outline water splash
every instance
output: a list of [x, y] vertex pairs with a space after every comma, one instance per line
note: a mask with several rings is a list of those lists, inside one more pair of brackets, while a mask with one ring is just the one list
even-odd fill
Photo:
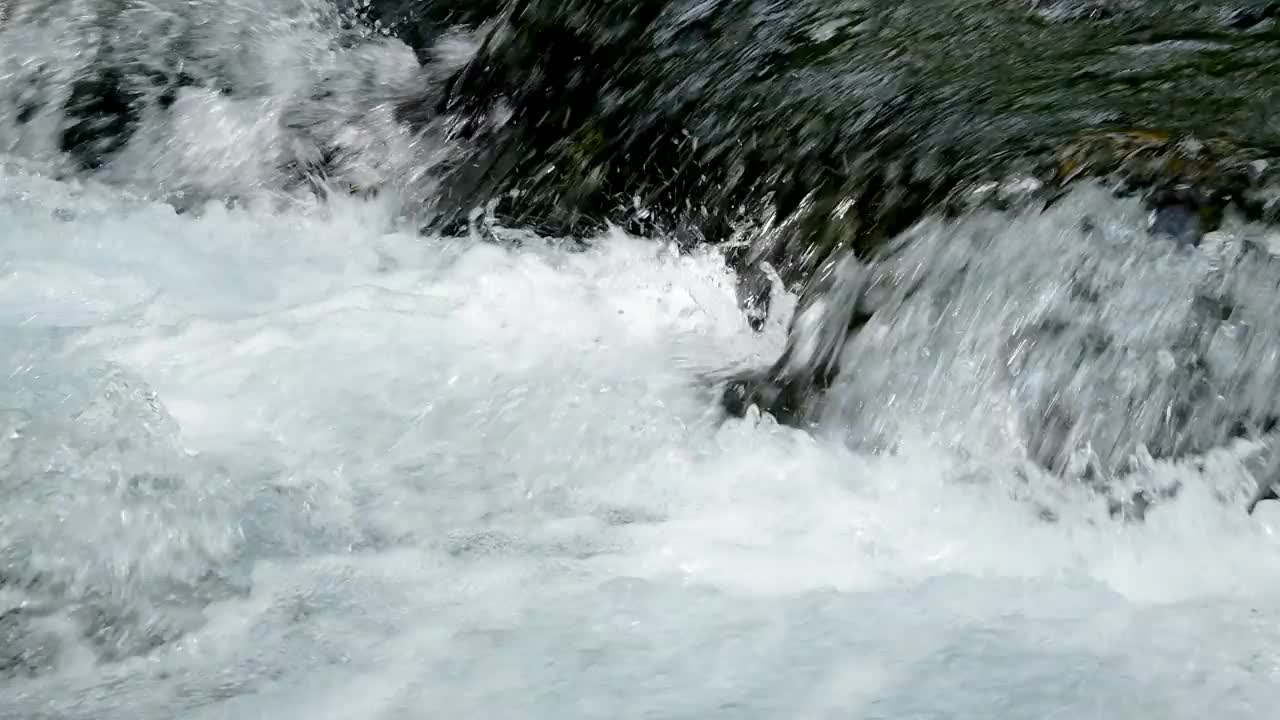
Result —
[[[760, 336], [747, 330], [723, 256], [612, 234], [554, 241], [494, 226], [495, 245], [406, 233], [397, 194], [226, 207], [221, 194], [292, 193], [293, 163], [349, 147], [329, 172], [356, 185], [412, 186], [420, 158], [380, 131], [381, 84], [419, 72], [404, 47], [380, 39], [343, 46], [349, 27], [307, 15], [313, 4], [200, 6], [188, 33], [177, 4], [28, 3], [20, 9], [45, 19], [0, 28], [3, 69], [0, 134], [11, 153], [0, 170], [0, 478], [0, 563], [0, 717], [136, 718], [241, 716], [414, 718], [435, 710], [456, 717], [615, 717], [620, 706], [670, 717], [872, 714], [1037, 717], [1061, 711], [1094, 717], [1255, 718], [1276, 703], [1275, 615], [1280, 576], [1274, 513], [1253, 519], [1219, 501], [1248, 471], [1230, 451], [1145, 465], [1152, 487], [1183, 487], [1136, 526], [1114, 520], [1095, 496], [1028, 471], [1022, 434], [1002, 430], [1053, 385], [1072, 386], [1064, 367], [1096, 326], [1107, 340], [1067, 411], [1085, 416], [1113, 397], [1109, 367], [1142, 381], [1118, 389], [1164, 403], [1161, 349], [1203, 339], [1209, 380], [1240, 379], [1229, 398], [1263, 417], [1271, 320], [1268, 266], [1237, 242], [1255, 229], [1228, 224], [1223, 261], [1147, 241], [1138, 205], [1083, 190], [1046, 217], [986, 214], [918, 227], [883, 267], [860, 268], [859, 294], [887, 311], [850, 342], [832, 342], [844, 371], [827, 419], [839, 438], [797, 432], [758, 414], [721, 424], [704, 377], [730, 363], [758, 363], [780, 351], [792, 296], [782, 293]], [[72, 119], [62, 109], [105, 45], [94, 32], [147, 27], [127, 42], [194, 43], [191, 52], [137, 50], [136, 57], [195, 58], [169, 107], [137, 67], [139, 127], [95, 175], [77, 177], [58, 146]], [[1240, 305], [1246, 334], [1230, 335], [1235, 315], [1208, 322], [1177, 282]], [[1153, 405], [1130, 439], [1165, 429]], [[997, 362], [1024, 341], [1031, 349], [1015, 372]], [[882, 293], [872, 281], [881, 270], [909, 281]], [[325, 101], [307, 95], [326, 81], [338, 90]], [[1107, 438], [1103, 416], [1086, 433]]]
[[[907, 426], [942, 444], [986, 456], [1004, 452], [1030, 459], [1054, 473], [1086, 477], [1106, 489], [1120, 472], [1140, 466], [1144, 457], [1179, 458], [1226, 446], [1234, 438], [1263, 439], [1280, 411], [1269, 388], [1278, 383], [1275, 259], [1267, 248], [1269, 228], [1232, 222], [1197, 249], [1149, 235], [1137, 200], [1113, 201], [1102, 188], [1084, 187], [1047, 212], [977, 213], [957, 222], [931, 220], [903, 235], [885, 260], [867, 265], [849, 257], [831, 273], [829, 286], [800, 311], [783, 372], [802, 373], [828, 363], [839, 375], [821, 410], [821, 423], [861, 447], [890, 449]], [[1222, 490], [1229, 501], [1245, 504], [1255, 488], [1252, 481]]]
[[[0, 506], [0, 528], [36, 552], [11, 566], [39, 583], [0, 587], [4, 716], [168, 718], [265, 712], [280, 717], [418, 717], [425, 706], [458, 708], [457, 715], [613, 716], [619, 704], [681, 714], [779, 715], [810, 707], [830, 714], [860, 707], [979, 716], [996, 704], [1031, 717], [1064, 707], [1177, 717], [1234, 690], [1225, 717], [1253, 717], [1274, 698], [1274, 596], [1280, 589], [1279, 541], [1262, 521], [1221, 505], [1184, 467], [1155, 463], [1152, 474], [1188, 488], [1135, 527], [1112, 520], [1096, 498], [1062, 485], [1023, 480], [994, 453], [959, 458], [931, 438], [903, 438], [897, 455], [868, 454], [759, 418], [718, 424], [712, 394], [699, 377], [722, 364], [774, 357], [785, 337], [785, 316], [754, 335], [736, 306], [734, 280], [717, 252], [687, 253], [615, 232], [584, 247], [520, 235], [521, 247], [422, 237], [394, 228], [395, 203], [354, 199], [289, 211], [216, 205], [196, 216], [91, 183], [68, 184], [6, 168], [1, 216], [4, 371], [22, 381], [0, 385], [3, 473], [66, 461], [47, 474], [20, 473], [7, 498], [70, 497], [62, 503], [10, 502]], [[1027, 244], [1051, 245], [1059, 227], [1026, 221]], [[1133, 206], [1095, 197], [1100, 215], [1133, 221]], [[1037, 506], [1050, 506], [1059, 521], [1046, 524]], [[58, 508], [76, 515], [55, 527]]]
[[50, 172], [75, 174], [85, 167], [98, 177], [189, 210], [211, 199], [269, 197], [297, 202], [321, 190], [402, 193], [407, 211], [424, 212], [434, 191], [432, 172], [452, 157], [445, 126], [423, 122], [410, 127], [397, 116], [407, 99], [428, 104], [442, 82], [474, 53], [475, 43], [459, 32], [444, 37], [423, 67], [406, 45], [349, 21], [327, 0], [297, 0], [286, 3], [134, 2], [77, 2], [17, 4], [0, 32], [0, 74], [5, 90], [0, 97], [0, 150], [42, 163]]

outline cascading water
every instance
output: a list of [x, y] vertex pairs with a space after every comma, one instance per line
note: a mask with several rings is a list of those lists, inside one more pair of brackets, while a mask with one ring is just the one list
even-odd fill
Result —
[[[433, 107], [498, 24], [448, 31], [417, 52], [376, 29], [367, 3], [8, 1], [0, 5], [0, 718], [55, 718], [923, 717], [1260, 718], [1280, 700], [1280, 514], [1270, 501], [1243, 512], [1268, 467], [1280, 359], [1273, 226], [1231, 214], [1196, 246], [1151, 234], [1145, 205], [1082, 181], [1044, 212], [1021, 205], [924, 218], [872, 259], [841, 255], [803, 300], [779, 287], [760, 332], [752, 331], [721, 248], [609, 231], [554, 239], [478, 217], [460, 238], [425, 233], [441, 183], [506, 122], [502, 99], [465, 120], [436, 109], [406, 120], [405, 107]], [[829, 357], [838, 370], [809, 432], [783, 426], [759, 411], [725, 420], [712, 379], [732, 368], [769, 366], [787, 347], [795, 363]], [[678, 21], [701, 23], [717, 3], [693, 4]], [[1075, 10], [1124, 13], [1141, 3], [1092, 3]], [[1036, 3], [1036, 12], [1072, 17], [1070, 3]]]
[[[1231, 221], [1196, 248], [1147, 233], [1147, 215], [1135, 201], [1113, 201], [1103, 188], [1087, 185], [1047, 212], [979, 213], [955, 223], [927, 222], [896, 240], [899, 247], [883, 262], [867, 266], [849, 261], [809, 313], [828, 315], [801, 324], [796, 346], [835, 346], [840, 371], [820, 423], [861, 447], [883, 447], [907, 427], [934, 435], [943, 444], [992, 456], [1034, 459], [1039, 466], [1105, 487], [1150, 457], [1186, 459], [1245, 440], [1266, 440], [1277, 416], [1277, 295], [1273, 229]], [[1253, 465], [1226, 479], [1217, 468], [1204, 479], [1237, 504], [1246, 505], [1259, 487], [1273, 481], [1266, 453], [1246, 442], [1237, 447]], [[850, 323], [841, 316], [859, 301], [831, 302], [844, 296], [877, 306], [866, 325], [850, 338], [831, 337]], [[1155, 493], [1177, 491], [1167, 487], [1147, 489]]]

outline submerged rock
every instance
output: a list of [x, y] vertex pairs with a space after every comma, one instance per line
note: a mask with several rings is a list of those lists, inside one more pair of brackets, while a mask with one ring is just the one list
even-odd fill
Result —
[[[1140, 457], [1170, 460], [1198, 457], [1244, 438], [1275, 445], [1280, 404], [1271, 388], [1280, 383], [1277, 273], [1280, 263], [1262, 244], [1261, 228], [1234, 221], [1196, 248], [1150, 232], [1142, 223], [1143, 206], [1131, 199], [1116, 201], [1100, 183], [1082, 184], [1044, 214], [1032, 206], [1015, 212], [976, 213], [952, 222], [934, 218], [900, 237], [875, 260], [863, 262], [849, 254], [819, 278], [822, 287], [799, 308], [784, 355], [769, 371], [753, 371], [728, 384], [725, 409], [739, 414], [753, 404], [794, 425], [818, 424], [871, 451], [890, 445], [900, 423], [924, 424], [941, 437], [1013, 447], [1047, 471], [1108, 493]], [[1116, 502], [1115, 513], [1133, 517], [1176, 493], [1176, 488], [1153, 488]], [[1277, 465], [1250, 470], [1260, 486], [1235, 500], [1251, 508], [1280, 477]]]
[[[1085, 132], [1056, 151], [1054, 166], [1042, 182], [1033, 183], [1012, 208], [1008, 202], [995, 202], [1002, 194], [989, 191], [977, 198], [975, 205], [1010, 209], [1029, 208], [1039, 198], [1047, 208], [1056, 202], [1081, 180], [1103, 180], [1117, 195], [1139, 193], [1150, 212], [1149, 234], [1188, 245], [1198, 245], [1206, 232], [1217, 230], [1228, 207], [1254, 219], [1267, 219], [1268, 207], [1250, 192], [1275, 182], [1266, 172], [1275, 162], [1262, 159], [1260, 151], [1240, 147], [1224, 139], [1205, 140], [1155, 131]], [[814, 395], [822, 392], [834, 380], [836, 360], [846, 338], [855, 334], [879, 308], [873, 296], [863, 294], [901, 281], [890, 278], [874, 281], [864, 289], [838, 296], [829, 287], [834, 283], [851, 283], [849, 273], [861, 273], [863, 260], [856, 252], [832, 262], [804, 290], [798, 322], [810, 324], [813, 308], [819, 307], [825, 323], [837, 323], [820, 331], [794, 329], [785, 352], [769, 373], [754, 373], [731, 383], [726, 393], [726, 406], [731, 412], [755, 403], [785, 422], [798, 422], [818, 404]], [[887, 246], [864, 259], [874, 263], [896, 248]], [[815, 347], [803, 348], [802, 334], [820, 337]], [[828, 312], [832, 303], [843, 309]], [[847, 316], [847, 322], [828, 319]]]

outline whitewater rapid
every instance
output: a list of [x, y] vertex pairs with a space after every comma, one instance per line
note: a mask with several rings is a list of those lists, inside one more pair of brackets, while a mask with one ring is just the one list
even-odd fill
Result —
[[93, 183], [58, 182], [10, 163], [0, 174], [0, 548], [0, 660], [21, 655], [0, 674], [0, 717], [11, 718], [846, 718], [1267, 718], [1280, 695], [1280, 514], [1266, 506], [1253, 518], [1190, 488], [1137, 525], [1110, 519], [1098, 497], [1056, 498], [1057, 521], [1045, 521], [1016, 477], [973, 477], [973, 460], [905, 438], [895, 454], [871, 456], [756, 416], [721, 423], [705, 374], [735, 363], [767, 363], [780, 350], [792, 301], [784, 298], [762, 335], [749, 331], [721, 257], [610, 233], [583, 246], [506, 232], [511, 246], [421, 237], [401, 227], [393, 203], [353, 199], [293, 208], [209, 205], [188, 214]]

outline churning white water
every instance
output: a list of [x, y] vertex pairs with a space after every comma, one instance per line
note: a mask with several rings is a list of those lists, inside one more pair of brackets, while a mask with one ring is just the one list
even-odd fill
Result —
[[714, 253], [680, 257], [651, 242], [610, 234], [581, 252], [528, 239], [519, 251], [395, 232], [378, 203], [346, 203], [289, 212], [211, 207], [199, 219], [97, 187], [59, 183], [9, 168], [0, 181], [3, 464], [0, 716], [21, 718], [822, 717], [1264, 717], [1280, 696], [1280, 539], [1274, 513], [1253, 517], [1188, 491], [1137, 526], [1112, 522], [1094, 498], [1050, 524], [1003, 482], [957, 483], [965, 467], [939, 451], [904, 446], [896, 456], [868, 457], [757, 418], [717, 425], [701, 371], [778, 351], [780, 324], [754, 337], [736, 307], [731, 279]]
[[[584, 244], [503, 232], [510, 245], [418, 237], [395, 199], [190, 204], [187, 211], [124, 191], [159, 175], [214, 195], [238, 179], [250, 190], [273, 187], [261, 154], [231, 162], [238, 148], [285, 147], [265, 126], [221, 120], [189, 135], [145, 128], [112, 184], [51, 178], [49, 146], [30, 125], [5, 125], [10, 159], [0, 169], [0, 718], [168, 718], [1196, 718], [1269, 718], [1280, 696], [1280, 513], [1266, 502], [1252, 518], [1212, 491], [1245, 471], [1230, 452], [1205, 458], [1202, 468], [1157, 461], [1147, 471], [1184, 488], [1137, 524], [1111, 519], [1101, 498], [1027, 480], [985, 433], [968, 448], [903, 431], [888, 454], [778, 426], [766, 416], [721, 422], [707, 376], [733, 364], [767, 364], [781, 350], [790, 302], [780, 302], [763, 335], [752, 334], [736, 304], [733, 280], [715, 251], [680, 255], [662, 244], [611, 233]], [[195, 123], [205, 110], [248, 112], [243, 105], [193, 92], [174, 117]], [[1072, 198], [1123, 224], [1137, 207], [1081, 191]], [[1007, 225], [1033, 248], [1062, 229], [1047, 219]], [[928, 427], [938, 408], [922, 404], [917, 425]]]

